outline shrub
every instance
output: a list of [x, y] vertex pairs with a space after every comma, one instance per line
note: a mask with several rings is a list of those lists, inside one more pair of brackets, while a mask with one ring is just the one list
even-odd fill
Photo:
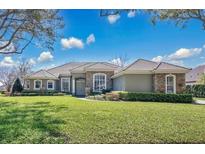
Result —
[[124, 92], [120, 92], [119, 94], [119, 98], [126, 101], [142, 101], [159, 102], [167, 102], [184, 103], [190, 103], [194, 100], [193, 99], [191, 94], [172, 94], [156, 93], [140, 93]]
[[12, 87], [12, 93], [17, 93], [15, 92], [19, 93], [23, 91], [23, 87], [19, 78], [17, 78], [14, 83]]
[[103, 94], [99, 95], [89, 96], [86, 98], [90, 99], [104, 101], [105, 99], [105, 95]]
[[119, 101], [119, 94], [117, 93], [106, 93], [105, 95], [105, 99], [109, 101]]
[[102, 94], [110, 93], [112, 91], [109, 89], [103, 89], [102, 92]]
[[192, 85], [187, 85], [186, 88], [185, 92], [188, 94], [191, 94], [195, 97], [205, 97], [205, 85], [197, 84], [199, 85], [194, 85], [190, 86]]
[[57, 92], [59, 93], [54, 93], [53, 96], [64, 96], [65, 94], [66, 93]]

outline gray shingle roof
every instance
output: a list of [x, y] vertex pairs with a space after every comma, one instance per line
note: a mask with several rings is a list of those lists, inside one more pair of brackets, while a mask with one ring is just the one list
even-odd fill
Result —
[[70, 70], [71, 70], [82, 65], [84, 65], [88, 62], [70, 62], [68, 63], [67, 63], [63, 65], [52, 68], [47, 70], [48, 71], [53, 74], [57, 76], [60, 74], [65, 74], [69, 75], [70, 74]]
[[201, 65], [193, 69], [189, 72], [186, 74], [186, 82], [194, 82], [198, 81], [203, 73], [205, 73], [205, 65]]
[[26, 79], [52, 79], [57, 80], [58, 78], [58, 77], [45, 70], [40, 70], [38, 71], [33, 73], [27, 76], [26, 75]]
[[172, 70], [179, 71], [187, 71], [191, 69], [180, 66], [168, 63], [164, 62], [160, 62], [156, 68], [153, 70], [156, 70], [156, 72], [159, 71], [168, 71]]
[[142, 59], [140, 59], [136, 60], [136, 61], [125, 68], [122, 70], [128, 70], [132, 71], [139, 70], [146, 70], [150, 71], [157, 67], [158, 65], [158, 63], [156, 62], [151, 61]]
[[137, 60], [123, 69], [121, 70], [112, 77], [114, 78], [118, 76], [121, 76], [123, 74], [140, 73], [157, 73], [157, 72], [170, 73], [176, 72], [177, 73], [185, 73], [189, 71], [190, 69], [181, 66], [170, 64], [165, 62], [161, 62], [159, 63], [147, 60], [141, 59], [139, 59]]
[[46, 78], [53, 79], [58, 79], [59, 76], [70, 76], [71, 74], [71, 72], [83, 72], [87, 70], [87, 69], [90, 70], [90, 69], [99, 71], [102, 70], [114, 70], [118, 68], [118, 66], [116, 65], [105, 62], [72, 62], [59, 66], [46, 70], [41, 70], [33, 73], [26, 77], [27, 78], [37, 78], [48, 79]]
[[97, 71], [95, 70], [99, 71], [106, 70], [106, 71], [110, 70], [113, 71], [117, 69], [118, 69], [119, 66], [106, 62], [89, 62], [85, 64], [75, 68], [69, 71], [73, 72], [77, 72], [92, 71], [90, 70]]

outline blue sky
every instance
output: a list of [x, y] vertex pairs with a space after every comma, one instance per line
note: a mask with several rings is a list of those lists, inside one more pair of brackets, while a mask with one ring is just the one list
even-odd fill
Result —
[[[205, 48], [203, 47], [205, 43], [205, 32], [201, 27], [201, 23], [194, 20], [188, 23], [187, 27], [184, 29], [177, 27], [172, 23], [168, 22], [160, 22], [153, 26], [150, 21], [150, 17], [148, 15], [140, 13], [141, 14], [130, 13], [128, 18], [128, 12], [117, 16], [105, 17], [99, 17], [100, 10], [61, 10], [60, 14], [64, 17], [65, 25], [64, 29], [60, 31], [63, 35], [63, 37], [57, 40], [54, 46], [54, 51], [43, 50], [31, 45], [24, 52], [21, 57], [28, 59], [34, 64], [34, 70], [42, 68], [46, 68], [72, 61], [111, 61], [118, 58], [120, 56], [126, 56], [129, 60], [131, 62], [139, 58], [158, 61], [166, 61], [171, 63], [178, 64], [188, 67], [193, 67], [205, 63]], [[5, 57], [1, 55], [0, 58], [0, 65], [6, 63], [15, 63], [18, 61], [19, 55], [14, 55], [10, 57]], [[88, 36], [90, 36], [89, 42], [86, 43]]]

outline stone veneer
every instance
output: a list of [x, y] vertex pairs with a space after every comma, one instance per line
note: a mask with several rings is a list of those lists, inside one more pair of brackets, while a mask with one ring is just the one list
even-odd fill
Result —
[[[165, 76], [169, 74], [154, 74], [153, 77], [153, 88], [155, 92], [165, 93]], [[185, 87], [185, 74], [183, 73], [174, 73], [172, 74], [176, 76], [176, 93], [182, 93], [184, 91]]]
[[93, 74], [98, 73], [105, 73], [107, 75], [106, 80], [107, 80], [106, 83], [107, 89], [112, 89], [112, 82], [111, 78], [114, 74], [114, 71], [90, 71], [86, 72], [86, 95], [88, 95], [90, 90], [91, 92], [93, 88]]

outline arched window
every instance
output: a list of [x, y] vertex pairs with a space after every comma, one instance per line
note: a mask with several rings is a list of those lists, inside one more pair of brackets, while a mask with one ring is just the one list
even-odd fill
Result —
[[93, 74], [93, 91], [96, 92], [100, 92], [104, 89], [106, 89], [106, 74], [102, 73], [95, 73], [97, 74]]
[[176, 79], [175, 75], [169, 74], [170, 75], [166, 75], [165, 80], [166, 81], [165, 86], [166, 93], [176, 93]]

